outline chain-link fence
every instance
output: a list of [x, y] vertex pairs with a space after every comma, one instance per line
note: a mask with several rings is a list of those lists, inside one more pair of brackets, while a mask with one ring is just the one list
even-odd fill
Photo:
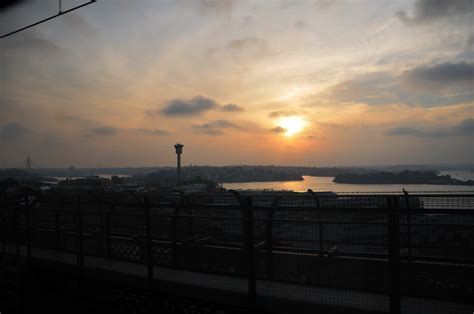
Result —
[[310, 193], [250, 193], [200, 194], [73, 194], [3, 195], [1, 199], [0, 222], [2, 226], [2, 252], [36, 258], [61, 258], [77, 265], [83, 270], [89, 268], [114, 270], [141, 276], [149, 279], [245, 295], [249, 304], [270, 310], [274, 300], [316, 308], [347, 309], [362, 311], [401, 313], [457, 313], [473, 307], [474, 287], [470, 278], [474, 278], [474, 194], [356, 194]]

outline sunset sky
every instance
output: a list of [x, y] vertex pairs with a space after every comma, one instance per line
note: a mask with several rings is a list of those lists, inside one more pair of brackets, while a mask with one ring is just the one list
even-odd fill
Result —
[[[37, 167], [151, 166], [173, 165], [175, 161], [173, 143], [184, 143], [183, 164], [213, 165], [252, 164], [307, 165], [316, 166], [436, 163], [473, 163], [474, 156], [474, 0], [440, 1], [387, 1], [379, 0], [343, 1], [320, 0], [270, 1], [195, 0], [153, 1], [100, 0], [95, 3], [35, 27], [0, 40], [0, 167], [21, 167], [29, 154]], [[27, 0], [0, 9], [0, 33], [5, 33], [58, 13], [58, 0]], [[88, 1], [63, 0], [63, 11]]]

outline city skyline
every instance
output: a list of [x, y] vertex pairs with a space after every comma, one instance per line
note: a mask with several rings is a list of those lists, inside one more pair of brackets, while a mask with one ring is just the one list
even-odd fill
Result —
[[[182, 165], [270, 164], [311, 166], [472, 163], [474, 126], [474, 67], [473, 2], [469, 0], [445, 1], [274, 1], [264, 2], [236, 1], [142, 1], [134, 2], [101, 0], [91, 5], [28, 30], [0, 40], [1, 59], [0, 130], [1, 167], [19, 167], [29, 155], [39, 167], [94, 167], [99, 163], [107, 167], [173, 165], [176, 157], [172, 145], [179, 142], [187, 146]], [[31, 1], [0, 9], [1, 34], [57, 13], [57, 1]], [[86, 2], [63, 0], [63, 9]]]

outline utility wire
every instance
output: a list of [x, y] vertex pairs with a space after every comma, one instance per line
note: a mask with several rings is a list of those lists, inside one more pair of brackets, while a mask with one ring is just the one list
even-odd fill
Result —
[[59, 13], [57, 14], [32, 24], [0, 36], [0, 38], [4, 38], [9, 36], [27, 29], [32, 27], [50, 20], [78, 9], [88, 5], [96, 2], [98, 0], [91, 0], [88, 2], [78, 6], [72, 8], [63, 12], [60, 10], [62, 10], [61, 5], [61, 0], [59, 0]]

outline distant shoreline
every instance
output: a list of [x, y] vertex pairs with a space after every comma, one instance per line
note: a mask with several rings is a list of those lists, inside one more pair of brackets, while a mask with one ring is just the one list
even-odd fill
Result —
[[348, 173], [335, 176], [333, 182], [339, 184], [363, 184], [370, 185], [374, 184], [378, 185], [393, 184], [414, 184], [437, 185], [471, 186], [474, 186], [474, 180], [468, 180], [464, 181], [452, 178], [450, 175], [438, 175], [437, 173], [429, 171], [410, 171], [406, 170], [398, 173], [388, 172], [380, 172], [360, 174], [354, 174]]
[[[285, 178], [279, 179], [275, 179], [261, 180], [253, 181], [255, 180], [249, 181], [222, 181], [223, 184], [230, 183], [256, 183], [263, 182], [261, 183], [270, 182], [294, 182], [305, 181], [304, 176], [303, 176], [299, 179], [294, 179], [296, 178], [290, 179], [283, 179]], [[331, 177], [333, 176], [328, 176]], [[322, 177], [321, 175], [320, 177]]]
[[370, 185], [437, 185], [444, 186], [442, 185], [461, 186], [474, 186], [474, 184], [469, 183], [459, 184], [436, 183], [430, 182], [425, 182], [421, 183], [417, 182], [418, 183], [400, 182], [375, 182], [371, 183], [359, 182], [339, 182], [333, 181], [334, 183], [343, 185], [346, 184]]

